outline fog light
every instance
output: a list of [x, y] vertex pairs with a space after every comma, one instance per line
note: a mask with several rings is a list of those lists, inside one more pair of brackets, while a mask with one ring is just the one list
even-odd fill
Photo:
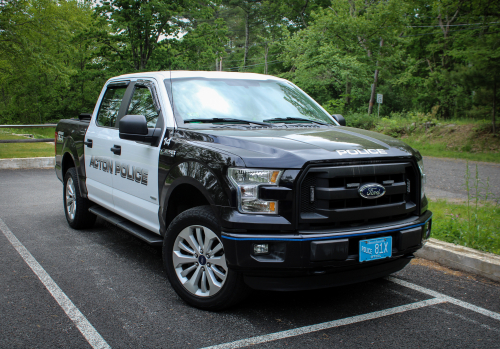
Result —
[[254, 244], [254, 254], [257, 255], [262, 254], [266, 254], [270, 251], [269, 250], [268, 244]]

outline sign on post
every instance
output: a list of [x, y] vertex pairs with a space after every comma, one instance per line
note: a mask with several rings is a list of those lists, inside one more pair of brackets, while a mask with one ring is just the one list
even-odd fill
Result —
[[384, 103], [383, 102], [383, 94], [377, 94], [378, 111], [378, 118], [380, 114], [379, 115], [380, 109], [380, 104]]

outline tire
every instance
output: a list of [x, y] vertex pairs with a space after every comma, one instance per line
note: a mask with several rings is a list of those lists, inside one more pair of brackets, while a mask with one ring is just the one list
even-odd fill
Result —
[[96, 221], [96, 216], [88, 211], [88, 210], [92, 205], [90, 201], [81, 196], [78, 183], [78, 178], [75, 167], [73, 167], [68, 169], [64, 177], [63, 198], [65, 215], [68, 223], [73, 229], [83, 229], [92, 227]]
[[163, 259], [169, 281], [176, 292], [187, 303], [195, 307], [206, 310], [218, 311], [238, 303], [246, 297], [250, 290], [243, 280], [243, 276], [227, 267], [222, 239], [218, 222], [210, 206], [199, 206], [187, 210], [178, 215], [171, 223], [164, 238], [163, 247]]

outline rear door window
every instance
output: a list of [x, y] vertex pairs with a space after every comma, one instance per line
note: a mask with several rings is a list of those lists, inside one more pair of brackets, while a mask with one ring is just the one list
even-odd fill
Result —
[[97, 118], [97, 125], [99, 126], [115, 128], [116, 126], [116, 122], [120, 107], [126, 90], [126, 86], [111, 86], [113, 87], [108, 87], [102, 100], [99, 110]]

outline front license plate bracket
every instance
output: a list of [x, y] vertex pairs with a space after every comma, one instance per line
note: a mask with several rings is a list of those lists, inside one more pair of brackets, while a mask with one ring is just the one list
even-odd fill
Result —
[[387, 237], [383, 237], [371, 239], [363, 240], [359, 241], [359, 261], [363, 262], [388, 258], [392, 257], [392, 237], [391, 236]]

